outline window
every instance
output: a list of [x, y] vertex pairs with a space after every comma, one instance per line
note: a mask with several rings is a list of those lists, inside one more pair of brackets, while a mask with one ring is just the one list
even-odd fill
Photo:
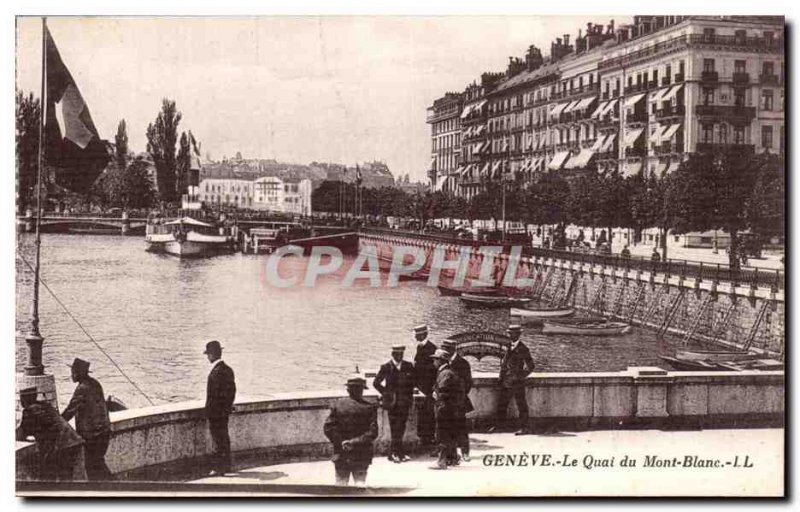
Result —
[[764, 31], [764, 39], [765, 39], [770, 42], [772, 41], [774, 37], [774, 33], [771, 31]]
[[713, 59], [704, 59], [703, 62], [703, 72], [714, 72], [715, 68], [715, 59], [711, 58]]
[[761, 140], [761, 144], [763, 148], [772, 149], [773, 145], [773, 133], [771, 125], [762, 126]]
[[773, 62], [769, 61], [767, 61], [762, 63], [762, 74], [766, 76], [772, 76], [774, 73], [774, 66]]
[[734, 89], [734, 106], [741, 107], [745, 106], [746, 91], [742, 88]]
[[727, 125], [725, 124], [720, 124], [719, 127], [719, 142], [722, 144], [727, 144], [728, 142], [728, 134]]
[[713, 28], [704, 28], [703, 32], [704, 40], [709, 41], [713, 40], [715, 33], [715, 29]]
[[679, 63], [679, 68], [678, 73], [682, 76], [684, 75], [685, 71], [685, 64], [683, 60], [680, 60]]
[[669, 78], [670, 77], [672, 76], [671, 65], [666, 65], [665, 72], [665, 77]]
[[762, 92], [762, 101], [761, 108], [765, 111], [769, 111], [773, 110], [773, 90], [769, 89], [763, 89]]
[[734, 126], [733, 131], [733, 144], [745, 144], [745, 131], [744, 126]]
[[701, 126], [702, 132], [702, 143], [713, 143], [713, 124], [705, 124]]
[[706, 87], [702, 89], [703, 101], [703, 105], [713, 105], [715, 97], [715, 89], [710, 87]]
[[735, 60], [734, 65], [734, 73], [745, 73], [746, 71], [746, 61], [742, 60]]
[[740, 44], [744, 43], [746, 39], [746, 30], [736, 30], [735, 33], [735, 40]]
[[653, 82], [657, 82], [658, 80], [658, 71], [657, 69], [652, 71], [652, 80]]

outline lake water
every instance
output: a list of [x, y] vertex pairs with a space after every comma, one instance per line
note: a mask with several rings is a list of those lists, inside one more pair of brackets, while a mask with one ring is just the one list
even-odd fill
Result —
[[[467, 309], [456, 297], [442, 297], [422, 282], [401, 282], [397, 288], [370, 288], [364, 280], [352, 288], [341, 288], [341, 272], [320, 280], [315, 288], [278, 289], [270, 286], [264, 276], [268, 257], [236, 254], [197, 260], [185, 260], [145, 252], [143, 238], [112, 236], [42, 235], [42, 279], [100, 345], [156, 404], [204, 398], [209, 363], [203, 353], [206, 340], [221, 340], [226, 361], [235, 371], [239, 396], [261, 397], [278, 392], [339, 388], [357, 365], [361, 371], [373, 371], [389, 358], [391, 344], [406, 343], [406, 359], [413, 360], [414, 342], [411, 330], [414, 325], [427, 322], [434, 343], [455, 333], [477, 329], [504, 332], [509, 320], [508, 310]], [[658, 341], [653, 332], [636, 328], [628, 335], [617, 337], [546, 336], [531, 328], [522, 335], [537, 363], [537, 372], [622, 371], [628, 366], [661, 364], [656, 354], [669, 350], [675, 340]], [[45, 340], [43, 357], [48, 373], [55, 374], [60, 406], [64, 407], [74, 388], [67, 365], [77, 356], [92, 362], [93, 375], [103, 384], [106, 393], [120, 397], [130, 408], [149, 404], [119, 373], [43, 287], [40, 291], [40, 331]], [[21, 372], [27, 355], [24, 334], [28, 330], [32, 271], [17, 257], [16, 368]], [[33, 264], [33, 235], [19, 235], [20, 252]], [[296, 257], [284, 260], [281, 272], [298, 273], [306, 261]], [[474, 369], [497, 370], [497, 360], [472, 361]]]

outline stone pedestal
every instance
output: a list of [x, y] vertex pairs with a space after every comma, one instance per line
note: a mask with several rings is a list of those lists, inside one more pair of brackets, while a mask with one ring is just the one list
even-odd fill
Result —
[[636, 418], [652, 418], [665, 417], [669, 415], [667, 409], [667, 388], [671, 379], [668, 375], [667, 371], [657, 367], [628, 367], [628, 372], [634, 376], [634, 381], [636, 392]]
[[39, 393], [38, 400], [48, 402], [58, 411], [58, 406], [55, 380], [53, 375], [27, 375], [23, 373], [16, 373], [15, 407], [17, 424], [21, 421], [21, 406], [19, 400], [19, 390], [31, 387], [36, 387]]

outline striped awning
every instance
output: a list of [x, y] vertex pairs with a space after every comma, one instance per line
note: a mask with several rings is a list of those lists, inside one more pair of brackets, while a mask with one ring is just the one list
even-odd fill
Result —
[[562, 151], [555, 154], [548, 164], [548, 169], [555, 170], [559, 170], [569, 156], [570, 152], [568, 151]]
[[584, 110], [590, 106], [597, 98], [596, 96], [593, 96], [582, 99], [574, 109], [577, 110]]
[[550, 110], [549, 114], [551, 117], [555, 117], [559, 115], [569, 104], [570, 103], [562, 103], [557, 105], [551, 110]]
[[626, 98], [625, 103], [625, 108], [631, 108], [636, 104], [643, 98], [644, 98], [645, 94], [637, 94], [637, 95], [630, 97]]
[[595, 142], [591, 148], [592, 151], [599, 151], [603, 144], [606, 138], [611, 136], [601, 136], [597, 138]]
[[667, 88], [664, 88], [654, 92], [650, 94], [649, 101], [652, 102], [658, 101], [671, 89]]
[[681, 162], [676, 160], [672, 161], [666, 171], [668, 174], [677, 171], [681, 164]]
[[639, 137], [643, 132], [644, 128], [637, 128], [627, 132], [625, 136], [624, 143], [624, 147], [629, 147], [634, 144]]
[[562, 113], [565, 114], [570, 112], [576, 108], [579, 104], [581, 100], [576, 100], [567, 104]]
[[671, 101], [671, 100], [680, 90], [683, 86], [683, 84], [679, 84], [669, 89], [669, 91], [663, 96], [662, 101], [664, 102]]
[[610, 151], [616, 139], [617, 135], [616, 133], [609, 135], [604, 142], [600, 150], [601, 153], [604, 153]]
[[673, 124], [667, 129], [666, 129], [661, 137], [661, 140], [664, 141], [671, 140], [672, 138], [681, 126], [680, 122], [679, 123]]
[[597, 107], [591, 115], [590, 118], [594, 119], [598, 118], [603, 111], [610, 102], [611, 101], [602, 101]]
[[604, 116], [608, 114], [617, 105], [618, 101], [619, 100], [615, 99], [610, 101], [609, 102], [600, 114], [600, 116]]
[[484, 164], [480, 171], [480, 175], [483, 176], [487, 175], [491, 164], [488, 162]]
[[660, 143], [661, 141], [662, 136], [664, 132], [668, 127], [665, 125], [659, 125], [651, 135], [650, 138], [650, 142], [655, 143]]
[[565, 168], [568, 169], [576, 169], [585, 168], [595, 153], [595, 151], [588, 149], [583, 149], [578, 154], [574, 156], [566, 163]]

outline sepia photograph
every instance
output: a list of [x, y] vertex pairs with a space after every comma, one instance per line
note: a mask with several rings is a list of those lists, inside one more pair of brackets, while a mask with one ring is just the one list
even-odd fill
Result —
[[647, 497], [782, 498], [788, 494], [786, 441], [786, 22], [784, 15], [696, 14], [97, 16], [15, 15], [15, 144], [14, 302], [5, 313], [14, 320], [15, 490], [16, 497], [501, 498]]

